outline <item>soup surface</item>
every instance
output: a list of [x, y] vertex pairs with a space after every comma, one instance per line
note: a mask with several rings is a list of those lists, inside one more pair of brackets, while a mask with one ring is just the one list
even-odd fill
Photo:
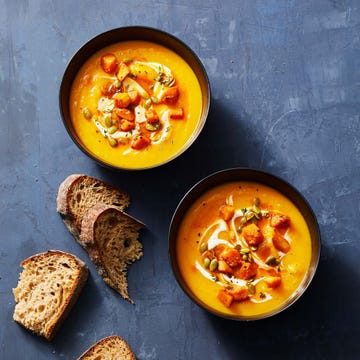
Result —
[[182, 276], [192, 292], [203, 302], [216, 311], [225, 314], [236, 314], [242, 316], [254, 316], [266, 313], [280, 307], [300, 287], [310, 263], [311, 255], [311, 242], [309, 230], [303, 216], [292, 202], [276, 190], [258, 183], [244, 182], [231, 182], [216, 187], [201, 196], [187, 212], [179, 228], [176, 246], [178, 264]]
[[76, 135], [88, 151], [97, 158], [112, 165], [127, 168], [145, 168], [160, 164], [176, 156], [191, 140], [198, 127], [202, 109], [202, 97], [201, 90], [197, 77], [187, 63], [173, 51], [154, 43], [142, 41], [126, 41], [106, 47], [87, 60], [78, 73], [73, 83], [70, 96], [70, 113]]

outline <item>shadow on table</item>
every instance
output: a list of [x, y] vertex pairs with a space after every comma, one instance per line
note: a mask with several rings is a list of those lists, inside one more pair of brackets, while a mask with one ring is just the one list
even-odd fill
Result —
[[90, 263], [90, 269], [89, 276], [84, 288], [69, 315], [65, 320], [57, 335], [54, 339], [52, 343], [55, 349], [59, 349], [59, 351], [65, 349], [68, 354], [74, 354], [79, 353], [78, 347], [83, 338], [87, 339], [87, 334], [83, 331], [91, 331], [95, 325], [91, 315], [92, 314], [96, 313], [102, 300], [100, 294], [100, 290], [94, 279], [97, 274]]
[[329, 262], [321, 261], [317, 273], [312, 283], [300, 299], [291, 307], [279, 314], [271, 318], [250, 322], [235, 322], [210, 315], [208, 316], [227, 355], [226, 359], [293, 359], [330, 359], [335, 360], [339, 359], [356, 360], [360, 353], [360, 342], [356, 333], [360, 319], [358, 305], [360, 300], [359, 287], [359, 279], [351, 279], [351, 273], [342, 258], [340, 257]]

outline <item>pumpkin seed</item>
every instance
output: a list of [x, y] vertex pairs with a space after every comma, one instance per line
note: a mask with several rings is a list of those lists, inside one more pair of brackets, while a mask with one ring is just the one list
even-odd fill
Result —
[[83, 108], [83, 113], [84, 117], [88, 120], [91, 119], [92, 115], [91, 111], [86, 107]]
[[212, 259], [209, 265], [209, 267], [210, 271], [214, 271], [216, 270], [218, 266], [218, 262], [217, 259]]
[[250, 294], [254, 295], [256, 291], [255, 285], [250, 281], [248, 282], [247, 283], [247, 287], [249, 291]]
[[279, 260], [275, 257], [271, 255], [271, 256], [268, 257], [265, 262], [267, 265], [274, 266], [279, 265]]
[[150, 98], [146, 100], [144, 106], [146, 109], [149, 109], [152, 103], [151, 99]]
[[146, 123], [145, 128], [149, 131], [157, 131], [160, 127], [160, 122], [158, 122], [154, 124]]
[[117, 146], [118, 143], [117, 140], [112, 137], [108, 137], [108, 139], [110, 146], [114, 147]]
[[112, 125], [112, 119], [110, 114], [108, 114], [104, 116], [104, 123], [106, 127], [111, 127]]
[[261, 214], [261, 210], [259, 206], [254, 205], [254, 211], [256, 215], [257, 215]]
[[203, 242], [200, 246], [200, 252], [202, 253], [206, 251], [208, 246], [206, 242]]
[[118, 130], [117, 126], [114, 125], [112, 126], [108, 129], [109, 134], [113, 134]]
[[204, 260], [204, 266], [205, 268], [209, 268], [210, 263], [210, 259], [206, 257]]

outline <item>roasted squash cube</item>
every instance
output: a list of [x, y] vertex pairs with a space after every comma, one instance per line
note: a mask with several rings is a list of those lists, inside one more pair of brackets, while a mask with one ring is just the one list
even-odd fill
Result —
[[284, 228], [286, 228], [290, 226], [290, 217], [286, 215], [275, 213], [273, 214], [271, 214], [270, 222], [270, 226], [271, 226], [277, 229]]
[[246, 280], [248, 280], [254, 277], [257, 273], [258, 265], [254, 262], [244, 262], [241, 266], [240, 268], [235, 274], [237, 277]]
[[235, 212], [235, 210], [233, 206], [225, 204], [221, 206], [219, 211], [220, 215], [220, 216], [223, 220], [228, 221], [232, 218]]
[[266, 283], [268, 287], [273, 288], [274, 288], [278, 287], [281, 283], [281, 277], [277, 276], [268, 276], [264, 278], [264, 282]]
[[118, 61], [115, 55], [111, 53], [109, 53], [102, 56], [101, 59], [100, 63], [103, 70], [107, 73], [114, 73], [118, 65]]
[[113, 98], [115, 101], [115, 103], [116, 107], [121, 108], [127, 108], [130, 104], [131, 103], [129, 94], [128, 93], [124, 93], [121, 92], [114, 94]]
[[129, 67], [124, 63], [122, 61], [119, 65], [118, 70], [116, 75], [119, 80], [122, 81], [123, 81], [130, 72], [130, 71]]
[[240, 265], [242, 261], [241, 258], [241, 256], [238, 250], [230, 247], [226, 246], [222, 252], [221, 252], [219, 257], [220, 259], [225, 261], [230, 267], [234, 267]]
[[219, 260], [218, 263], [218, 271], [224, 273], [228, 274], [232, 274], [233, 273], [233, 269], [223, 260]]
[[275, 232], [272, 238], [272, 241], [275, 248], [280, 251], [284, 253], [287, 253], [290, 249], [290, 244], [280, 233], [276, 232]]
[[229, 308], [231, 305], [233, 301], [233, 296], [228, 293], [225, 289], [220, 289], [217, 294], [217, 298], [221, 301], [222, 304]]
[[264, 238], [263, 234], [259, 228], [256, 224], [252, 223], [244, 227], [242, 231], [244, 237], [247, 243], [251, 246], [256, 246], [263, 242]]
[[249, 298], [249, 289], [245, 286], [237, 286], [232, 289], [228, 290], [228, 293], [233, 297], [233, 301], [243, 301]]

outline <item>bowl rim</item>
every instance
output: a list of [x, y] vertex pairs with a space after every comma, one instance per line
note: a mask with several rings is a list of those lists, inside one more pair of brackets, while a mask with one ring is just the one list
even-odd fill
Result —
[[[166, 164], [180, 156], [197, 140], [205, 125], [210, 110], [211, 92], [209, 77], [203, 64], [199, 57], [192, 48], [179, 38], [172, 34], [164, 30], [148, 26], [137, 26], [127, 26], [112, 28], [96, 35], [85, 42], [71, 56], [66, 65], [61, 78], [58, 97], [58, 102], [62, 121], [68, 134], [76, 146], [86, 155], [91, 159], [100, 165], [111, 170], [128, 171], [138, 171], [156, 168]], [[71, 118], [68, 104], [69, 100], [69, 96], [74, 79], [81, 67], [93, 54], [110, 45], [125, 41], [135, 41], [138, 40], [152, 42], [168, 48], [182, 58], [188, 64], [195, 74], [201, 88], [203, 102], [199, 121], [197, 127], [194, 132], [180, 150], [174, 155], [162, 162], [147, 166], [134, 168], [110, 164], [100, 158], [94, 154], [81, 143], [80, 139], [76, 136], [71, 124]], [[193, 59], [196, 69], [189, 63], [189, 59]], [[130, 38], [125, 38], [125, 34], [131, 34]], [[181, 48], [184, 54], [178, 53]], [[152, 39], [151, 36], [156, 36], [156, 39]], [[115, 37], [119, 38], [117, 40], [113, 39]], [[168, 46], [172, 43], [173, 47]]]
[[[276, 315], [284, 311], [296, 302], [305, 292], [314, 278], [319, 262], [321, 250], [321, 235], [319, 225], [314, 212], [309, 203], [302, 193], [294, 186], [282, 178], [269, 172], [254, 168], [240, 167], [233, 167], [216, 171], [206, 176], [194, 184], [183, 196], [176, 208], [171, 219], [168, 235], [168, 256], [173, 274], [178, 284], [185, 294], [196, 304], [210, 313], [219, 317], [231, 320], [242, 321], [251, 321], [265, 319]], [[302, 281], [296, 290], [283, 304], [272, 310], [261, 314], [248, 316], [233, 314], [227, 314], [212, 308], [200, 299], [196, 297], [183, 278], [177, 264], [176, 255], [176, 240], [179, 227], [182, 221], [183, 216], [196, 199], [214, 187], [223, 184], [235, 181], [248, 181], [263, 184], [278, 191], [285, 196], [298, 208], [305, 220], [310, 233], [312, 253], [308, 270]]]

